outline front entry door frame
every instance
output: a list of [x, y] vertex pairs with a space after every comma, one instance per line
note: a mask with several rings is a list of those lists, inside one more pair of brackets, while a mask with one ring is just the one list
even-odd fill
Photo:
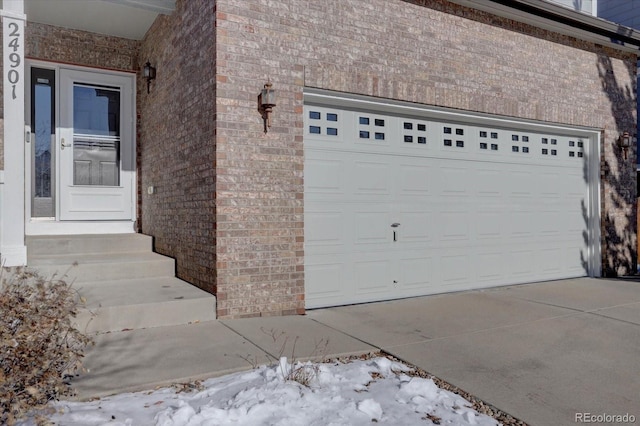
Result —
[[[26, 75], [30, 77], [32, 67], [55, 70], [55, 121], [54, 150], [55, 184], [54, 189], [56, 193], [55, 217], [47, 218], [32, 217], [31, 201], [27, 201], [25, 206], [26, 234], [34, 235], [51, 234], [108, 233], [135, 232], [133, 224], [136, 216], [136, 180], [135, 154], [136, 150], [135, 131], [135, 74], [108, 70], [79, 67], [43, 61], [28, 61]], [[121, 115], [120, 136], [122, 141], [120, 175], [118, 185], [92, 188], [73, 184], [65, 174], [60, 172], [62, 167], [73, 168], [73, 156], [71, 147], [73, 138], [73, 111], [72, 102], [74, 81], [85, 84], [115, 88], [120, 91], [120, 111]], [[69, 208], [69, 199], [62, 201], [63, 196], [67, 196], [71, 191], [82, 198], [89, 199], [98, 196], [94, 211], [85, 208], [77, 209]], [[25, 193], [31, 195], [32, 175], [32, 149], [29, 143], [25, 143]], [[25, 88], [25, 102], [27, 129], [31, 127], [31, 85], [28, 81]], [[62, 149], [63, 137], [66, 147]], [[117, 199], [117, 203], [106, 201]]]
[[[133, 110], [131, 100], [133, 79], [128, 76], [83, 71], [61, 68], [59, 75], [60, 84], [59, 99], [59, 124], [56, 149], [58, 161], [58, 197], [57, 216], [62, 220], [130, 220], [133, 216], [133, 197], [135, 161], [132, 142], [133, 138]], [[88, 110], [79, 110], [75, 102], [80, 102], [77, 94], [85, 91], [92, 93], [88, 103], [103, 101], [97, 106], [90, 105]], [[92, 92], [101, 92], [117, 96], [114, 101], [117, 111], [111, 111], [111, 106], [101, 111], [96, 111], [97, 108], [103, 108], [107, 97], [97, 96]], [[81, 120], [90, 130], [73, 128], [79, 124], [77, 115], [92, 115]], [[85, 173], [81, 176], [77, 169], [90, 168], [94, 171]], [[116, 138], [108, 135], [111, 125], [115, 127], [111, 133], [117, 134]], [[104, 173], [96, 169], [102, 169], [104, 164], [109, 170]], [[110, 180], [106, 183], [101, 182], [103, 175]], [[103, 121], [114, 121], [110, 125]], [[81, 180], [93, 181], [86, 184]], [[119, 155], [109, 156], [117, 151]], [[92, 152], [96, 154], [84, 155]]]

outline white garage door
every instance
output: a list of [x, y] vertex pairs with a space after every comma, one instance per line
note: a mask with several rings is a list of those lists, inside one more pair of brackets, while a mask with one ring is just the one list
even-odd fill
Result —
[[546, 126], [440, 111], [307, 94], [305, 98], [305, 280], [307, 308], [348, 304], [510, 284], [593, 275], [598, 266], [597, 229], [597, 183], [588, 165], [597, 154], [594, 131]]

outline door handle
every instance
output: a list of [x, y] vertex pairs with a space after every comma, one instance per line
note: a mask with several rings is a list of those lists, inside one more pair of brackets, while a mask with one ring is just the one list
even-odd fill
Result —
[[395, 229], [396, 228], [400, 226], [400, 223], [393, 223], [392, 222], [391, 227], [394, 228], [393, 233], [393, 241], [396, 242], [397, 242], [397, 233]]
[[61, 138], [61, 150], [64, 150], [65, 147], [70, 147], [73, 145], [71, 144], [65, 144], [65, 139], [63, 138]]

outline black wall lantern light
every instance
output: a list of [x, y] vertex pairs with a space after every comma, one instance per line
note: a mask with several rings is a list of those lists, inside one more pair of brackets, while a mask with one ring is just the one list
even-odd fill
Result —
[[627, 159], [628, 155], [628, 150], [631, 145], [631, 143], [635, 141], [635, 137], [632, 137], [629, 132], [623, 132], [619, 137], [617, 142], [618, 142], [619, 147], [623, 150], [623, 155], [625, 160]]
[[152, 66], [151, 65], [149, 61], [147, 61], [144, 66], [143, 69], [143, 76], [147, 81], [147, 93], [149, 93], [150, 83], [152, 79], [153, 81], [156, 77], [156, 68]]
[[270, 115], [273, 109], [276, 105], [276, 98], [275, 91], [272, 87], [271, 82], [267, 82], [262, 90], [258, 96], [258, 110], [261, 114], [264, 124], [264, 131], [266, 134], [271, 126], [271, 122]]

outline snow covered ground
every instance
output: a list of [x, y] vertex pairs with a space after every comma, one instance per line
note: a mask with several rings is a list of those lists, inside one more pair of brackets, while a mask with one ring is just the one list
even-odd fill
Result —
[[[49, 417], [55, 424], [67, 426], [120, 425], [149, 425], [164, 426], [187, 425], [281, 425], [285, 426], [304, 425], [370, 425], [374, 423], [392, 425], [497, 425], [496, 420], [473, 410], [469, 402], [457, 395], [437, 387], [432, 380], [406, 375], [410, 370], [406, 365], [381, 357], [365, 360], [358, 360], [346, 363], [297, 364], [293, 367], [281, 358], [280, 365], [259, 367], [251, 371], [238, 373], [204, 381], [197, 391], [185, 392], [178, 388], [164, 388], [151, 392], [127, 393], [91, 402], [76, 402], [62, 401], [51, 405], [57, 412]], [[310, 379], [309, 387], [284, 378], [292, 373], [292, 368]]]

